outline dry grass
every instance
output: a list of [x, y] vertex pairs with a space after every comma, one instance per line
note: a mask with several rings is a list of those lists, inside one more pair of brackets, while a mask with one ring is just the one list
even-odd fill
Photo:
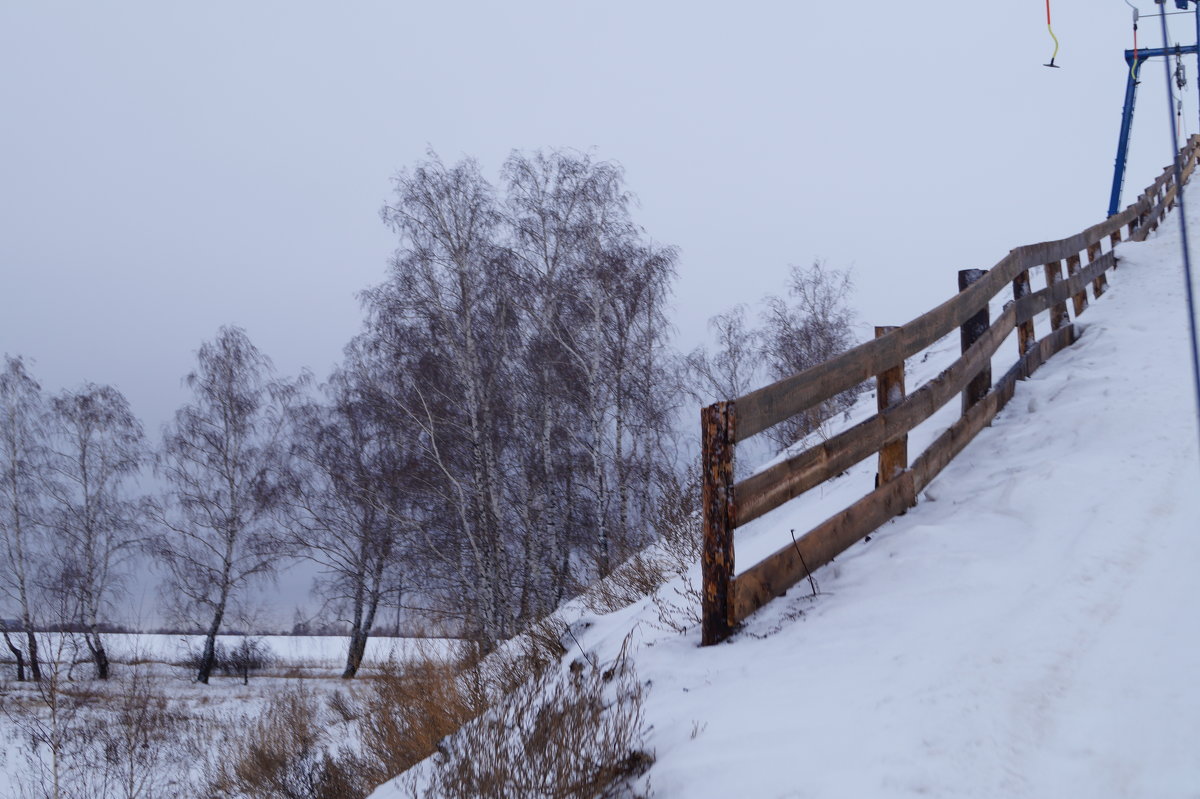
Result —
[[[585, 604], [594, 613], [613, 612], [649, 596], [655, 606], [660, 627], [682, 633], [699, 624], [700, 592], [694, 572], [702, 551], [702, 536], [700, 514], [700, 483], [698, 466], [685, 482], [670, 477], [662, 491], [653, 522], [656, 539], [654, 544], [628, 558], [605, 579], [596, 582], [581, 596]], [[671, 580], [677, 583], [667, 591], [659, 590]]]
[[421, 774], [410, 776], [405, 787], [414, 799], [609, 799], [632, 795], [631, 781], [651, 765], [654, 757], [644, 748], [641, 686], [624, 649], [616, 661], [603, 667], [575, 661], [567, 673], [551, 668], [512, 692], [439, 748], [437, 761]]
[[435, 752], [439, 742], [481, 712], [482, 708], [465, 683], [459, 664], [423, 658], [419, 661], [386, 668], [370, 680], [371, 691], [360, 720], [363, 749], [368, 758], [365, 766], [375, 781], [382, 782], [406, 770]]
[[210, 771], [205, 795], [211, 799], [253, 798], [258, 799], [359, 799], [368, 793], [353, 759], [338, 752], [331, 753], [327, 746], [325, 725], [320, 722], [318, 698], [300, 683], [276, 696], [237, 748], [226, 758], [215, 764]]

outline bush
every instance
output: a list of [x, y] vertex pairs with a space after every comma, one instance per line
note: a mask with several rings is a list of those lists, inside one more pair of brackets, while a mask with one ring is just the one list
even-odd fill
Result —
[[224, 653], [218, 658], [217, 667], [223, 673], [230, 676], [241, 676], [244, 684], [248, 684], [249, 673], [260, 671], [270, 666], [272, 661], [270, 649], [260, 639], [244, 636], [234, 648]]
[[[258, 638], [243, 636], [235, 647], [228, 649], [219, 642], [214, 645], [214, 671], [230, 676], [241, 677], [246, 685], [251, 672], [258, 672], [269, 667], [273, 661], [270, 649]], [[178, 665], [193, 671], [198, 671], [203, 661], [203, 647], [188, 650]]]

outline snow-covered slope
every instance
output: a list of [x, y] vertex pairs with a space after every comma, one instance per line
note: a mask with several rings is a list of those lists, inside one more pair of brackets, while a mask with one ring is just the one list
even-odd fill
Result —
[[[682, 636], [662, 630], [648, 601], [593, 621], [581, 644], [610, 657], [629, 629], [637, 627], [637, 674], [649, 684], [645, 708], [657, 761], [645, 779], [657, 797], [1055, 797], [1200, 797], [1200, 617], [1195, 596], [1200, 568], [1200, 461], [1175, 217], [1169, 217], [1160, 232], [1144, 244], [1122, 244], [1110, 291], [1079, 319], [1080, 340], [1020, 386], [1008, 407], [930, 487], [918, 506], [816, 573], [821, 593], [814, 598], [804, 583], [760, 612], [727, 644], [700, 650], [697, 631]], [[739, 560], [744, 566], [776, 547], [794, 526], [798, 534], [864, 491], [836, 485], [815, 497], [800, 499], [739, 534]], [[1015, 356], [1015, 345], [996, 361], [1005, 367]], [[400, 795], [387, 785], [375, 797]]]

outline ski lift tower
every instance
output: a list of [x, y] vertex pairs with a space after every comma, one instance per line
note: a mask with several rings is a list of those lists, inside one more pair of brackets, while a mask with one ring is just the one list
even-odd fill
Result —
[[[1125, 171], [1138, 82], [1135, 77], [1140, 75], [1142, 63], [1153, 58], [1200, 54], [1200, 0], [1172, 0], [1177, 10], [1188, 11], [1190, 1], [1196, 4], [1196, 20], [1197, 44], [1185, 46], [1178, 45], [1168, 48], [1150, 48], [1125, 51], [1125, 60], [1129, 67], [1127, 75], [1127, 83], [1108, 215], [1113, 216], [1119, 209]], [[1161, 13], [1167, 13], [1167, 0], [1154, 0], [1157, 5], [1161, 7]], [[1200, 80], [1196, 81], [1200, 87]]]

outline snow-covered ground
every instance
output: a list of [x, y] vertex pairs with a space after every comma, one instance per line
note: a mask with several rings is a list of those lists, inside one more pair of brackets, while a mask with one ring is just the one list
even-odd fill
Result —
[[[290, 707], [311, 707], [313, 729], [322, 730], [331, 749], [359, 754], [358, 716], [374, 696], [374, 679], [388, 666], [451, 658], [459, 654], [459, 642], [443, 639], [373, 638], [369, 643], [359, 680], [340, 680], [348, 647], [346, 637], [302, 636], [253, 636], [270, 657], [267, 666], [251, 674], [245, 685], [242, 677], [218, 672], [208, 686], [195, 683], [195, 668], [180, 664], [203, 645], [203, 636], [139, 634], [105, 636], [113, 664], [113, 680], [91, 681], [92, 667], [81, 644], [73, 635], [39, 634], [39, 647], [45, 680], [41, 685], [12, 681], [12, 666], [5, 666], [8, 677], [0, 683], [0, 798], [43, 796], [52, 784], [50, 744], [57, 742], [64, 796], [202, 796], [219, 768], [230, 767], [244, 757], [248, 734], [264, 736], [262, 723]], [[245, 640], [242, 636], [220, 636], [220, 643], [229, 651]], [[113, 781], [127, 772], [137, 776], [138, 790]], [[306, 753], [276, 742], [299, 760]], [[304, 727], [294, 726], [296, 736], [306, 735]]]
[[[698, 649], [698, 630], [680, 636], [663, 629], [649, 600], [598, 618], [574, 606], [569, 612], [583, 647], [612, 658], [629, 630], [636, 629], [638, 676], [645, 682], [648, 741], [658, 759], [641, 784], [661, 798], [879, 797], [1200, 797], [1200, 622], [1193, 596], [1200, 559], [1200, 459], [1177, 228], [1173, 215], [1149, 242], [1119, 246], [1120, 268], [1110, 276], [1111, 290], [1078, 320], [1080, 339], [1022, 384], [1008, 407], [924, 493], [918, 506], [817, 572], [818, 597], [803, 583], [755, 615], [733, 639], [720, 646]], [[737, 559], [743, 568], [869, 490], [870, 463], [739, 531]], [[913, 437], [913, 455], [937, 432], [926, 428]], [[1005, 368], [1015, 359], [1016, 346], [1003, 348], [995, 363]], [[375, 792], [376, 799], [402, 796], [393, 782]], [[942, 342], [931, 361], [949, 354], [957, 342]], [[932, 425], [950, 423], [955, 404]]]
[[[348, 649], [348, 636], [310, 636], [266, 635], [251, 637], [263, 648], [274, 670], [323, 671], [339, 671], [344, 667]], [[188, 653], [201, 651], [204, 635], [115, 634], [105, 637], [112, 658], [123, 661], [149, 660], [170, 663], [186, 660]], [[438, 656], [449, 654], [457, 643], [449, 639], [376, 637], [369, 638], [363, 663], [368, 669], [390, 661], [402, 662], [416, 654]], [[239, 646], [243, 636], [218, 636], [218, 643], [229, 649]]]

